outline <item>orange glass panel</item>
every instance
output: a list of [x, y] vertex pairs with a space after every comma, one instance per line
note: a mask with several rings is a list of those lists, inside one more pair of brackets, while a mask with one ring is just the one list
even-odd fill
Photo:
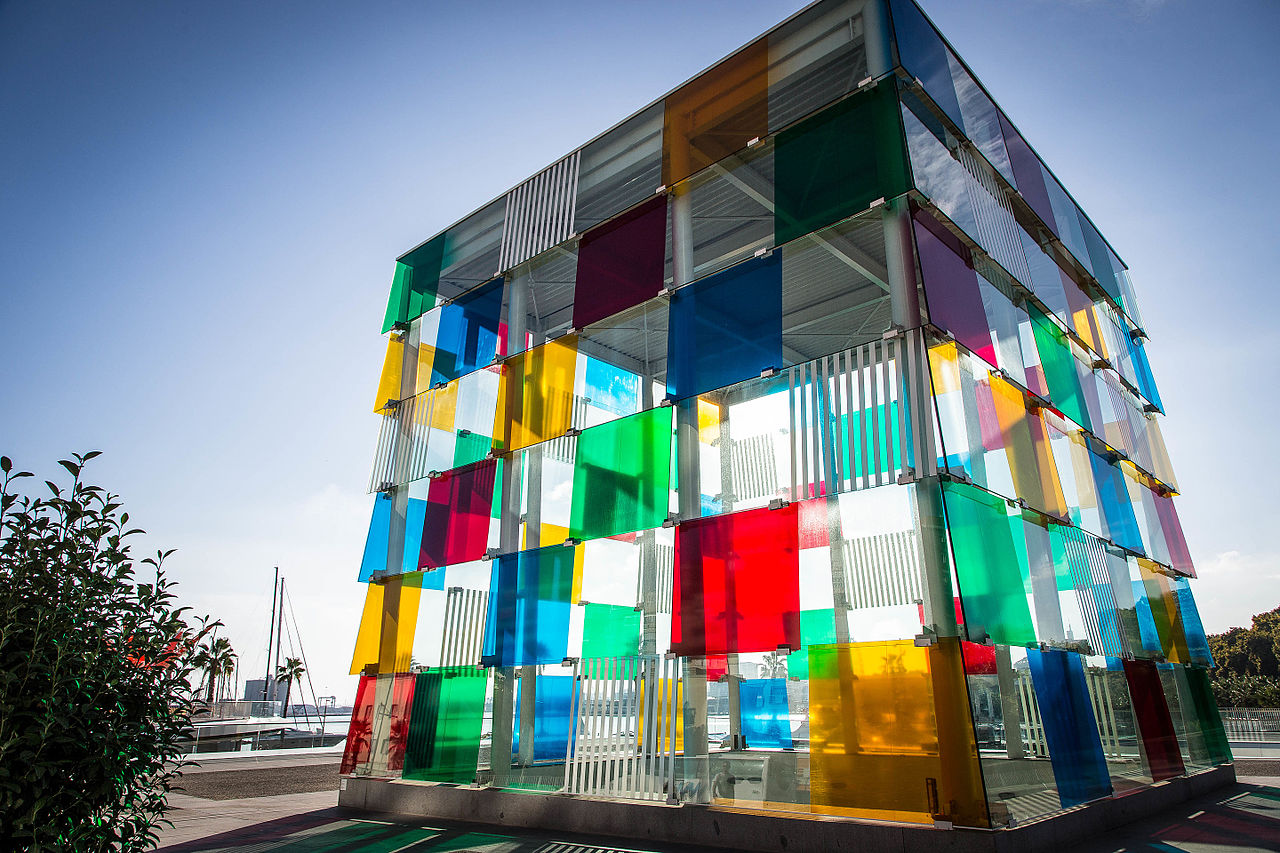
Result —
[[822, 645], [809, 648], [811, 764], [811, 810], [816, 813], [922, 823], [944, 818], [961, 825], [985, 827], [989, 824], [965, 686], [960, 645], [954, 638], [941, 638], [935, 646], [917, 647], [912, 640]]
[[1061, 517], [1067, 517], [1069, 512], [1063, 490], [1056, 462], [1051, 446], [1051, 438], [1061, 433], [1048, 423], [1040, 410], [1028, 413], [1027, 419], [1031, 434], [1036, 461], [1039, 472], [1039, 502], [1037, 508], [1047, 513]]
[[1041, 503], [1041, 492], [1037, 459], [1027, 418], [1026, 401], [1021, 390], [994, 374], [989, 383], [996, 416], [1017, 495], [1035, 505]]
[[[659, 697], [654, 708], [662, 708], [662, 712], [655, 712], [653, 717], [661, 717], [658, 723], [659, 730], [654, 751], [663, 752], [670, 750], [676, 753], [683, 751], [683, 712], [683, 682], [678, 680], [659, 678], [656, 683]], [[642, 748], [648, 747], [645, 730], [647, 713], [639, 715], [639, 740]], [[640, 680], [638, 706], [643, 709], [649, 708], [645, 703], [646, 681]], [[671, 719], [667, 715], [673, 707], [675, 709], [674, 716], [675, 731], [674, 744], [671, 743]], [[674, 681], [675, 694], [674, 704], [671, 695]]]
[[385, 357], [373, 410], [375, 414], [383, 414], [388, 401], [398, 401], [401, 396], [401, 388], [403, 361], [404, 339], [403, 333], [392, 333], [389, 337]]
[[765, 138], [769, 133], [768, 110], [768, 43], [766, 38], [762, 37], [666, 97], [663, 138], [662, 178], [664, 185], [671, 186], [746, 146], [753, 138]]
[[414, 573], [394, 577], [383, 584], [369, 583], [350, 672], [354, 675], [366, 671], [366, 666], [373, 665], [377, 673], [405, 672], [409, 670], [421, 592], [422, 573]]
[[566, 336], [508, 358], [503, 364], [493, 436], [493, 448], [499, 451], [517, 450], [564, 435], [571, 426], [573, 395], [577, 355], [577, 336]]
[[934, 393], [938, 395], [960, 390], [961, 385], [958, 352], [956, 344], [952, 342], [931, 346], [928, 355]]

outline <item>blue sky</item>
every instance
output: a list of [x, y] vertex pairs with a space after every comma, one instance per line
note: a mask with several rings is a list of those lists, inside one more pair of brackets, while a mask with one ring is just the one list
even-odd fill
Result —
[[[262, 671], [273, 564], [288, 577], [318, 693], [352, 697], [355, 680], [345, 675], [363, 591], [354, 581], [370, 504], [364, 490], [378, 425], [370, 409], [384, 345], [378, 331], [395, 257], [799, 9], [798, 2], [501, 3], [0, 3], [0, 451], [45, 477], [73, 450], [103, 449], [92, 475], [123, 495], [133, 518], [150, 531], [145, 547], [177, 547], [171, 566], [186, 603], [224, 619], [247, 676]], [[928, 0], [927, 11], [1131, 267], [1151, 336], [1150, 356], [1170, 416], [1164, 429], [1182, 489], [1179, 507], [1202, 580], [1194, 586], [1208, 630], [1220, 630], [1280, 604], [1280, 550], [1265, 519], [1275, 390], [1277, 239], [1267, 209], [1280, 192], [1274, 155], [1280, 132], [1273, 36], [1280, 31], [1280, 6], [1263, 0], [1207, 6], [1185, 0], [1133, 2]]]

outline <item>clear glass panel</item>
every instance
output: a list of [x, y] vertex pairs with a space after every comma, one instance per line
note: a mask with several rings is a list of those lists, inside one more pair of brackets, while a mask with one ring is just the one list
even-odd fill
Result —
[[896, 83], [887, 79], [866, 92], [856, 93], [817, 114], [780, 132], [776, 138], [775, 232], [778, 245], [863, 211], [875, 199], [896, 197], [910, 189], [910, 179], [898, 113]]
[[657, 103], [619, 125], [585, 146], [581, 151], [575, 217], [576, 228], [583, 232], [653, 195], [662, 183], [662, 139], [664, 104]]
[[[506, 196], [492, 202], [444, 232], [441, 254], [438, 294], [442, 298], [454, 298], [503, 272], [498, 267], [505, 216]], [[432, 306], [426, 305], [424, 311]]]
[[505, 322], [508, 326], [522, 323], [525, 330], [523, 344], [508, 347], [508, 354], [513, 355], [569, 332], [573, 326], [575, 285], [577, 274], [578, 250], [571, 243], [554, 247], [511, 270], [504, 311]]
[[[675, 194], [689, 196], [687, 205], [692, 233], [692, 276], [696, 278], [711, 274], [774, 247], [774, 143], [771, 137], [744, 151], [728, 155], [709, 168], [700, 172], [674, 190]], [[674, 203], [671, 207], [672, 231], [676, 230], [676, 217], [683, 208]]]
[[667, 197], [659, 196], [584, 234], [579, 242], [577, 272], [574, 292], [572, 325], [578, 330], [651, 299], [662, 290], [667, 227]]
[[[664, 296], [647, 301], [585, 328], [579, 334], [578, 351], [601, 364], [611, 365], [634, 376], [648, 377], [651, 382], [665, 384], [669, 344], [668, 331], [670, 297]], [[641, 392], [645, 391], [642, 379]]]
[[889, 41], [883, 0], [829, 0], [813, 5], [769, 34], [769, 119], [771, 132], [790, 124], [853, 90], [864, 80], [887, 69], [889, 62], [885, 56], [877, 57], [878, 69], [869, 71], [869, 51], [884, 53]]

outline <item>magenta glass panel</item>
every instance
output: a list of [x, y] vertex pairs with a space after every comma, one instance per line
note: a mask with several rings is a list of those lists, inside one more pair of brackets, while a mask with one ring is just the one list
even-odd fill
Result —
[[1155, 505], [1170, 557], [1170, 564], [1176, 571], [1191, 577], [1197, 577], [1172, 497], [1153, 492]]
[[720, 654], [775, 651], [779, 646], [800, 649], [798, 504], [792, 504], [773, 511], [767, 508], [685, 521], [677, 525], [675, 541], [674, 599], [676, 606], [672, 623], [672, 653], [695, 656]]
[[916, 240], [930, 322], [951, 333], [959, 343], [995, 367], [996, 357], [977, 277], [968, 248], [924, 210], [917, 210], [914, 215]]
[[419, 568], [438, 568], [451, 564], [480, 559], [486, 551], [496, 474], [497, 460], [488, 459], [446, 472], [433, 479], [429, 487], [418, 564]]
[[641, 303], [657, 295], [663, 286], [666, 233], [666, 196], [660, 195], [585, 233], [580, 240], [573, 308], [573, 327], [580, 329]]

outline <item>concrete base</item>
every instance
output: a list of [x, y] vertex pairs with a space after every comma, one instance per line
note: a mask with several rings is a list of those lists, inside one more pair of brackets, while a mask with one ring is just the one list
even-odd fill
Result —
[[681, 805], [596, 799], [564, 794], [525, 793], [509, 790], [360, 777], [347, 778], [338, 799], [341, 806], [369, 811], [497, 825], [774, 853], [793, 853], [804, 850], [870, 853], [945, 853], [949, 851], [988, 851], [1006, 853], [1059, 849], [1127, 823], [1174, 807], [1183, 802], [1235, 782], [1234, 766], [1227, 765], [1081, 806], [1005, 830], [941, 829], [920, 825], [772, 812], [761, 812], [700, 805]]

